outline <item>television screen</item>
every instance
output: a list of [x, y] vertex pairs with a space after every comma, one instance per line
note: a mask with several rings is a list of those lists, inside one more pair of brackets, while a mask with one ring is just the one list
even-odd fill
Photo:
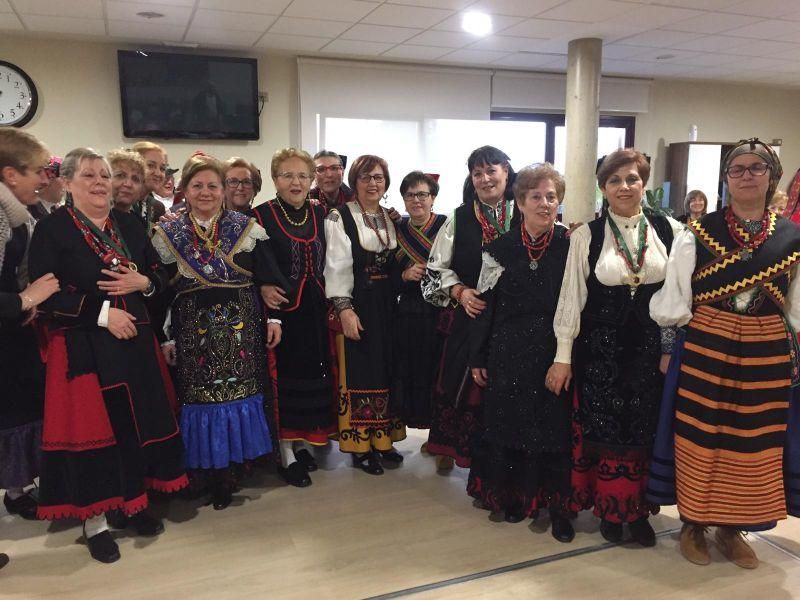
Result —
[[124, 136], [135, 138], [171, 138], [255, 140], [259, 138], [257, 63], [255, 59], [159, 53], [140, 51], [118, 51], [119, 72]]

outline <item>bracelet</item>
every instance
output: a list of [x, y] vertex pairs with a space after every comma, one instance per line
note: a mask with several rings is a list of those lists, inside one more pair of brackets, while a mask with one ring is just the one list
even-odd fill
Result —
[[154, 295], [155, 291], [155, 286], [152, 280], [148, 279], [148, 285], [142, 293], [144, 297], [150, 297]]
[[[21, 309], [24, 311], [31, 309], [36, 305], [29, 295], [25, 294], [19, 294], [22, 301], [21, 305]], [[29, 303], [27, 307], [25, 306], [26, 302]]]
[[458, 304], [460, 304], [462, 295], [467, 288], [462, 284], [455, 284], [457, 285], [461, 285], [461, 286], [453, 295], [453, 300]]

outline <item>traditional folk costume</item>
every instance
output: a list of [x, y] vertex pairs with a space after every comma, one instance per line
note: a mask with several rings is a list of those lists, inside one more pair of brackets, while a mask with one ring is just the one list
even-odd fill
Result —
[[659, 324], [685, 326], [685, 341], [676, 348], [668, 375], [648, 495], [659, 504], [677, 504], [682, 520], [700, 525], [720, 525], [742, 530], [767, 530], [789, 514], [800, 517], [800, 399], [791, 387], [798, 384], [796, 330], [800, 322], [800, 288], [798, 281], [800, 258], [800, 229], [790, 221], [765, 211], [762, 221], [740, 222], [727, 207], [688, 224], [687, 230], [676, 236], [663, 290], [651, 300], [652, 316]]
[[[439, 363], [433, 404], [431, 426], [428, 441], [428, 452], [435, 455], [448, 456], [460, 467], [470, 467], [471, 448], [476, 434], [482, 427], [481, 389], [473, 382], [469, 369], [469, 324], [471, 320], [461, 305], [456, 305], [449, 313], [448, 321], [443, 323], [442, 332], [447, 336]], [[495, 208], [476, 199], [458, 207], [441, 228], [431, 249], [427, 270], [421, 285], [423, 296], [429, 302], [442, 308], [454, 306], [449, 292], [454, 285], [460, 284], [472, 289], [476, 288], [481, 267], [482, 248], [520, 222], [512, 199], [501, 199]]]
[[[594, 507], [594, 514], [610, 524], [630, 523], [645, 518], [656, 508], [645, 501], [644, 492], [663, 385], [659, 364], [662, 353], [662, 331], [649, 315], [649, 299], [663, 285], [668, 255], [674, 235], [683, 225], [665, 217], [640, 213], [632, 217], [619, 216], [609, 210], [593, 221], [572, 231], [569, 255], [554, 325], [558, 346], [556, 362], [573, 364], [575, 396], [573, 466], [573, 508], [578, 511]], [[666, 342], [672, 331], [664, 333]]]
[[427, 264], [433, 241], [446, 220], [444, 215], [431, 214], [427, 222], [420, 227], [416, 226], [406, 217], [396, 224], [398, 247], [395, 257], [394, 276], [397, 299], [395, 310], [395, 372], [392, 385], [393, 412], [401, 417], [408, 427], [429, 428], [437, 367], [441, 352], [443, 338], [438, 329], [442, 309], [426, 302], [422, 295], [420, 282], [402, 281], [401, 272], [415, 264]]
[[171, 328], [176, 345], [178, 397], [182, 405], [180, 419], [183, 438], [186, 449], [186, 468], [194, 470], [219, 470], [217, 484], [225, 480], [228, 468], [270, 453], [272, 446], [265, 411], [265, 398], [270, 390], [264, 342], [265, 323], [256, 286], [272, 278], [266, 231], [251, 216], [224, 209], [208, 223], [196, 221], [190, 213], [174, 221], [159, 223], [153, 241], [162, 261], [172, 274], [176, 296], [171, 309]]
[[275, 419], [281, 443], [300, 441], [315, 445], [325, 445], [330, 437], [336, 434], [336, 404], [331, 400], [335, 386], [331, 370], [328, 331], [328, 302], [325, 295], [325, 209], [316, 201], [306, 202], [298, 210], [277, 197], [255, 208], [255, 217], [264, 227], [269, 237], [269, 243], [275, 255], [278, 268], [268, 284], [283, 288], [289, 301], [273, 314], [282, 321], [283, 334], [280, 344], [270, 352], [277, 373], [275, 405]]
[[393, 442], [406, 438], [405, 425], [394, 417], [390, 399], [390, 386], [392, 374], [392, 340], [393, 288], [390, 276], [392, 256], [397, 247], [396, 229], [383, 208], [378, 215], [365, 213], [357, 201], [331, 211], [325, 222], [325, 234], [327, 241], [325, 272], [326, 296], [333, 301], [338, 312], [353, 307], [364, 329], [360, 334], [361, 340], [350, 340], [340, 333], [337, 337], [337, 353], [339, 361], [339, 395], [338, 422], [340, 451], [359, 454], [391, 451]]
[[342, 182], [334, 197], [328, 197], [320, 188], [316, 187], [312, 188], [309, 193], [309, 199], [318, 200], [320, 204], [324, 209], [326, 214], [333, 209], [338, 208], [352, 201], [354, 197], [354, 191]]
[[22, 312], [22, 303], [19, 294], [29, 282], [26, 265], [27, 252], [33, 229], [33, 218], [7, 187], [0, 182], [0, 378], [3, 388], [0, 404], [0, 489], [5, 489], [4, 503], [11, 514], [17, 512], [28, 518], [35, 518], [36, 507], [33, 499], [22, 494], [23, 488], [32, 484], [39, 471], [42, 418], [45, 374], [38, 347], [37, 336], [32, 324], [23, 325], [27, 315]]
[[571, 430], [570, 403], [565, 392], [557, 396], [545, 388], [545, 377], [556, 353], [556, 341], [552, 327], [569, 248], [565, 227], [556, 224], [552, 230], [533, 240], [521, 224], [487, 246], [477, 288], [488, 307], [470, 324], [471, 367], [488, 369], [488, 384], [484, 393], [484, 430], [478, 434], [466, 491], [491, 511], [505, 511], [508, 518], [536, 517], [540, 508], [549, 508], [554, 514], [564, 514], [570, 493], [570, 466]]
[[[168, 279], [142, 227], [134, 217], [112, 210], [102, 231], [74, 207], [63, 207], [37, 224], [30, 247], [30, 275], [32, 280], [52, 271], [59, 281], [62, 289], [38, 307], [49, 327], [49, 336], [38, 517], [45, 519], [76, 518], [85, 520], [116, 508], [129, 515], [141, 511], [148, 505], [147, 489], [171, 493], [188, 485], [183, 463], [183, 446], [173, 410], [174, 394], [141, 292], [113, 297], [98, 291], [97, 281], [106, 278], [100, 271], [122, 265], [137, 269], [151, 280], [155, 292], [165, 289]], [[116, 339], [102, 324], [111, 308], [121, 308], [134, 316], [137, 335], [129, 340]]]

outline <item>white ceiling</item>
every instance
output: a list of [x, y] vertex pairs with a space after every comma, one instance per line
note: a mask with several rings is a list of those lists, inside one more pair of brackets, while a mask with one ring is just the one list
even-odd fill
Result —
[[[268, 51], [315, 56], [336, 56], [545, 71], [564, 71], [569, 40], [595, 36], [603, 39], [603, 73], [656, 78], [690, 78], [800, 86], [800, 2], [796, 0], [163, 0], [0, 0], [0, 31], [51, 37], [73, 37], [156, 46], [165, 43], [198, 44], [200, 48]], [[480, 10], [492, 15], [494, 31], [483, 38], [463, 32], [460, 23], [464, 10]], [[136, 14], [144, 11], [162, 13], [163, 17], [149, 19]]]

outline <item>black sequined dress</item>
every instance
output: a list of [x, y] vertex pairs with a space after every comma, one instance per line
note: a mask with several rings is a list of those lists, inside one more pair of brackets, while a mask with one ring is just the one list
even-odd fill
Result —
[[[533, 271], [519, 226], [487, 246], [479, 286], [494, 286], [481, 294], [489, 306], [470, 326], [470, 366], [488, 369], [488, 383], [484, 395], [484, 427], [475, 444], [467, 488], [468, 494], [482, 501], [485, 508], [495, 511], [507, 511], [535, 517], [540, 508], [547, 507], [559, 511], [569, 496], [571, 431], [570, 404], [566, 394], [557, 396], [545, 388], [544, 381], [556, 351], [553, 323], [569, 247], [565, 227], [556, 226], [549, 246]], [[502, 274], [494, 281], [502, 267]]]

